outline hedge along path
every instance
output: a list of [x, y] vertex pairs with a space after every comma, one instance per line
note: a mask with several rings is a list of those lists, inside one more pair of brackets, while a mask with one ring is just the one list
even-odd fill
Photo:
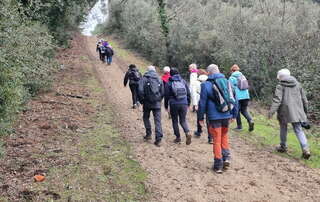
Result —
[[[100, 62], [95, 51], [96, 37], [87, 37], [87, 49], [89, 57], [96, 63], [95, 68], [99, 78], [106, 90], [107, 98], [117, 116], [116, 123], [121, 133], [129, 142], [132, 146], [136, 157], [140, 163], [149, 173], [147, 187], [152, 192], [150, 201], [242, 201], [319, 201], [320, 193], [318, 189], [320, 185], [320, 179], [319, 170], [309, 168], [294, 160], [282, 157], [249, 144], [235, 134], [230, 135], [232, 162], [230, 169], [222, 175], [217, 175], [210, 170], [213, 160], [212, 145], [207, 144], [207, 137], [203, 136], [199, 139], [193, 138], [191, 146], [186, 146], [184, 142], [179, 145], [173, 143], [174, 137], [171, 124], [164, 111], [162, 120], [164, 134], [163, 143], [160, 148], [154, 146], [153, 141], [148, 143], [143, 141], [143, 136], [145, 132], [142, 120], [142, 109], [131, 110], [131, 96], [129, 88], [123, 88], [123, 77], [128, 64], [137, 62], [140, 58], [131, 53], [118, 56], [117, 52], [124, 52], [124, 48], [118, 47], [113, 63], [110, 67]], [[188, 120], [192, 132], [195, 128], [196, 118], [195, 113], [188, 113]]]

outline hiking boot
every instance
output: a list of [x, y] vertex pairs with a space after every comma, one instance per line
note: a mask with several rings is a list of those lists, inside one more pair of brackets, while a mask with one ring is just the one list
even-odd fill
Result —
[[208, 140], [208, 144], [213, 144], [213, 139], [211, 138], [209, 139]]
[[162, 146], [161, 145], [161, 139], [159, 139], [155, 141], [154, 144], [155, 145], [158, 147]]
[[229, 167], [230, 167], [230, 161], [229, 160], [225, 160], [223, 163], [223, 168], [226, 169]]
[[136, 109], [137, 107], [137, 105], [135, 103], [132, 107], [132, 109]]
[[201, 132], [195, 131], [194, 134], [195, 137], [200, 138], [201, 136]]
[[276, 147], [276, 151], [282, 153], [286, 153], [287, 151], [287, 147], [282, 145], [280, 145]]
[[252, 132], [254, 129], [254, 122], [249, 122], [249, 132]]
[[218, 174], [222, 174], [223, 172], [224, 171], [220, 168], [213, 168], [213, 171]]
[[236, 131], [242, 131], [242, 127], [237, 127], [232, 130]]
[[174, 141], [175, 144], [176, 142], [176, 144], [181, 142], [181, 138], [180, 137], [176, 137]]
[[190, 145], [191, 143], [192, 136], [190, 134], [186, 134], [186, 145]]
[[305, 149], [304, 151], [303, 149], [302, 158], [303, 158], [307, 160], [311, 157], [311, 155], [310, 151]]
[[142, 138], [146, 141], [147, 141], [152, 139], [151, 135], [147, 135]]

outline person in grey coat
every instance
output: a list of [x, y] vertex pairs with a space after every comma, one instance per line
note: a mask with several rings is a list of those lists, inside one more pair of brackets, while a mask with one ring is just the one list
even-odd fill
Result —
[[154, 120], [155, 126], [155, 133], [156, 139], [154, 143], [156, 146], [160, 146], [161, 140], [163, 136], [161, 121], [161, 102], [164, 96], [164, 88], [162, 80], [159, 77], [156, 71], [154, 66], [149, 66], [147, 71], [139, 82], [138, 93], [138, 97], [140, 102], [143, 106], [143, 119], [146, 131], [146, 135], [143, 137], [146, 141], [151, 139], [152, 131], [150, 120], [150, 116], [151, 110], [153, 113]]
[[309, 148], [306, 136], [302, 128], [302, 123], [307, 123], [307, 107], [308, 103], [307, 98], [303, 89], [300, 83], [294, 77], [290, 75], [290, 71], [287, 69], [281, 69], [278, 73], [277, 78], [279, 81], [275, 91], [272, 105], [268, 114], [269, 120], [276, 111], [279, 122], [280, 126], [280, 145], [276, 148], [278, 152], [287, 152], [287, 124], [290, 123], [292, 124], [294, 131], [300, 143], [302, 150], [302, 158], [309, 159], [311, 155], [309, 149]]

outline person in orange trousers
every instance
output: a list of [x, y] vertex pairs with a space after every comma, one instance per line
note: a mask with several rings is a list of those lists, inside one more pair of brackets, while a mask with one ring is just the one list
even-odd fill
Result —
[[[208, 118], [209, 124], [209, 131], [213, 138], [213, 151], [214, 157], [213, 170], [218, 173], [222, 173], [224, 168], [228, 167], [230, 164], [230, 157], [231, 159], [229, 144], [228, 136], [229, 122], [235, 119], [237, 115], [237, 104], [234, 98], [234, 107], [228, 111], [221, 110], [218, 100], [218, 91], [225, 92], [221, 90], [225, 90], [228, 91], [230, 96], [234, 96], [233, 92], [230, 92], [231, 88], [231, 85], [224, 75], [220, 73], [218, 66], [214, 64], [212, 64], [207, 67], [208, 74], [208, 80], [201, 84], [201, 90], [198, 116], [199, 122], [202, 126], [204, 123], [204, 114]], [[224, 83], [225, 89], [219, 89], [215, 88], [219, 82]]]

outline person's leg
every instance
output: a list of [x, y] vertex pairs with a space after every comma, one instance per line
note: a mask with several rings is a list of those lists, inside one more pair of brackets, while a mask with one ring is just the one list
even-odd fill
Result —
[[[221, 143], [222, 151], [223, 161], [225, 162], [230, 160], [230, 155], [229, 140], [228, 135], [229, 123], [229, 119], [223, 119], [222, 122], [222, 126]], [[229, 165], [230, 164], [226, 165], [229, 166]]]
[[210, 126], [209, 121], [206, 115], [206, 124], [208, 136], [208, 142], [209, 144], [213, 144], [213, 136], [210, 132], [209, 127]]
[[151, 125], [149, 118], [150, 118], [150, 114], [151, 110], [147, 108], [144, 108], [143, 111], [143, 119], [146, 131], [146, 137], [149, 139], [150, 138], [152, 134], [152, 130]]
[[200, 137], [202, 132], [202, 127], [199, 122], [199, 120], [197, 117], [197, 131], [194, 132], [194, 135], [198, 137]]
[[280, 146], [284, 147], [285, 149], [287, 146], [287, 123], [283, 123], [279, 122], [280, 126]]
[[180, 124], [183, 129], [186, 136], [186, 144], [189, 145], [191, 144], [191, 135], [189, 133], [189, 128], [186, 118], [188, 110], [188, 106], [186, 105], [180, 105], [179, 108], [179, 118]]
[[242, 104], [241, 105], [241, 113], [246, 119], [248, 123], [249, 127], [249, 131], [253, 131], [254, 129], [254, 123], [252, 118], [247, 109], [248, 109], [249, 101], [249, 99], [244, 99], [246, 100], [241, 100]]
[[155, 127], [155, 131], [156, 141], [161, 141], [161, 140], [163, 136], [161, 121], [161, 109], [153, 109], [152, 112], [153, 110], [154, 121]]
[[112, 56], [109, 56], [109, 61], [108, 61], [111, 66], [112, 60]]
[[170, 108], [170, 112], [172, 121], [172, 125], [174, 133], [174, 134], [178, 140], [179, 138], [180, 140], [180, 135], [178, 121], [178, 111], [176, 106], [175, 105], [171, 105]]
[[136, 95], [136, 86], [134, 85], [129, 85], [131, 91], [132, 97], [133, 107], [134, 107], [136, 103], [136, 98], [137, 100]]
[[217, 171], [221, 171], [223, 166], [222, 152], [221, 143], [221, 137], [222, 131], [221, 126], [222, 128], [221, 120], [211, 120], [210, 123], [210, 129], [209, 127], [210, 132], [213, 136], [213, 148], [214, 162], [213, 169]]
[[304, 151], [309, 149], [308, 142], [305, 134], [302, 128], [301, 123], [292, 123], [293, 128], [297, 138], [298, 138], [301, 148]]
[[239, 102], [239, 109], [236, 119], [237, 125], [236, 129], [242, 129], [241, 112], [240, 114], [242, 106], [242, 103], [240, 99]]

